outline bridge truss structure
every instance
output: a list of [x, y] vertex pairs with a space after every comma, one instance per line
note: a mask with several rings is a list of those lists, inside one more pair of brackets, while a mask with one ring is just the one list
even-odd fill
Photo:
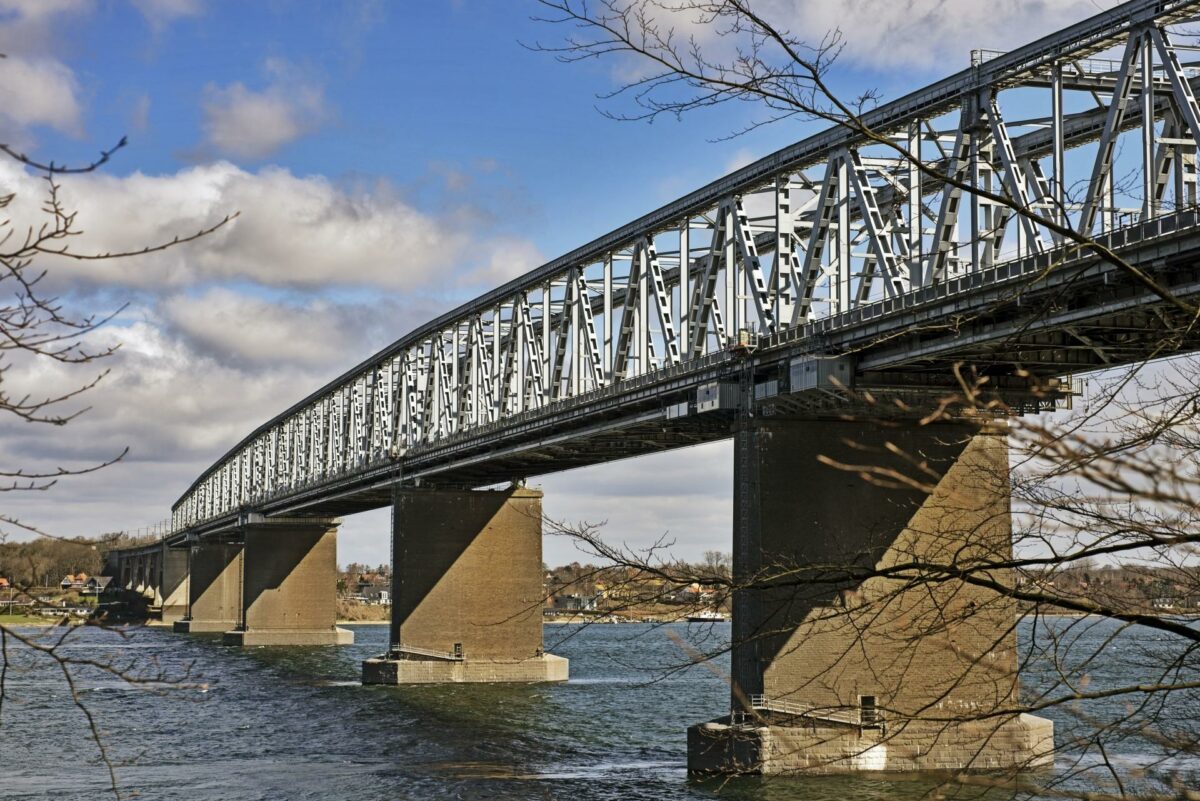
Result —
[[[196, 480], [173, 508], [172, 529], [196, 532], [247, 513], [354, 511], [387, 503], [385, 488], [399, 481], [451, 481], [476, 485], [728, 436], [728, 420], [704, 421], [704, 408], [726, 409], [720, 383], [745, 370], [746, 345], [758, 341], [753, 377], [760, 399], [793, 390], [804, 380], [797, 358], [855, 353], [849, 371], [920, 378], [958, 358], [1004, 360], [980, 349], [1020, 326], [1021, 286], [1036, 275], [1047, 292], [1056, 285], [1050, 268], [1115, 287], [1122, 277], [1045, 224], [1058, 223], [1151, 265], [1179, 257], [1197, 237], [1197, 151], [1200, 135], [1193, 47], [1178, 26], [1200, 16], [1200, 0], [1134, 0], [1008, 53], [976, 51], [968, 69], [863, 114], [862, 124], [888, 141], [874, 142], [847, 126], [833, 126], [676, 200], [427, 323], [253, 431]], [[1103, 332], [1148, 325], [1130, 317], [1147, 299], [1133, 288], [1096, 295], [1045, 324], [1043, 341], [1025, 340], [1005, 359], [1047, 376], [1137, 359], [1141, 350]], [[1010, 310], [973, 330], [918, 337], [915, 328], [991, 303]]]

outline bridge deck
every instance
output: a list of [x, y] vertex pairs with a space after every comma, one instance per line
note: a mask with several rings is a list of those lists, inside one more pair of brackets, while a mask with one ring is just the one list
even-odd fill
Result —
[[[466, 432], [410, 451], [402, 461], [385, 460], [367, 469], [261, 502], [257, 508], [270, 515], [296, 514], [343, 515], [389, 506], [394, 482], [420, 480], [444, 485], [479, 486], [730, 438], [734, 407], [695, 412], [696, 391], [713, 383], [737, 384], [745, 378], [760, 386], [777, 381], [779, 394], [758, 399], [759, 408], [816, 417], [844, 415], [850, 407], [844, 394], [832, 388], [790, 392], [786, 380], [792, 361], [841, 353], [857, 362], [856, 388], [882, 397], [895, 392], [917, 401], [953, 392], [949, 367], [963, 361], [992, 374], [1009, 399], [1031, 411], [1043, 407], [1023, 392], [1025, 382], [1004, 382], [1016, 363], [1042, 379], [1155, 358], [1164, 340], [1185, 330], [1177, 310], [1128, 279], [1118, 268], [1095, 257], [1078, 256], [1060, 264], [1057, 253], [997, 265], [991, 270], [870, 306], [761, 340], [759, 350], [747, 359], [730, 352], [710, 355], [701, 364], [683, 365], [619, 385], [594, 397], [565, 400], [492, 426]], [[1153, 268], [1154, 277], [1181, 297], [1200, 298], [1200, 210], [1191, 210], [1114, 232], [1101, 240], [1123, 255]], [[196, 533], [226, 529], [236, 524], [237, 512], [195, 528]], [[1200, 350], [1200, 334], [1189, 334], [1179, 350]], [[689, 403], [688, 413], [672, 417], [672, 406]], [[1033, 285], [1029, 278], [1046, 272], [1048, 265], [1058, 265]]]

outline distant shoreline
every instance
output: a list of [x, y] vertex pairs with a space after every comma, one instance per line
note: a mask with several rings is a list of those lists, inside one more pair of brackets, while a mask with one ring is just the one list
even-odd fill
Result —
[[18, 615], [6, 615], [0, 614], [0, 624], [10, 627], [36, 627], [47, 628], [61, 625], [76, 626], [86, 623], [87, 619], [79, 617], [70, 617], [65, 625], [62, 621], [63, 616], [48, 616], [38, 615], [34, 616]]
[[[64, 625], [61, 617], [33, 616], [14, 616], [0, 615], [0, 625], [11, 627], [34, 628], [48, 628], [61, 625], [76, 626], [87, 624], [87, 620], [80, 618], [71, 618]], [[581, 616], [544, 618], [543, 625], [598, 624], [602, 625], [644, 623], [644, 620], [630, 619], [606, 620], [601, 617]], [[1154, 618], [1173, 618], [1196, 619], [1200, 618], [1200, 612], [1179, 612], [1177, 613], [1132, 613]], [[1047, 612], [1037, 615], [1044, 618], [1081, 618], [1106, 616], [1077, 612]], [[389, 626], [391, 621], [385, 620], [359, 621], [348, 620], [337, 620], [336, 626]], [[156, 620], [148, 620], [139, 625], [149, 628], [170, 629], [174, 625]], [[661, 623], [683, 622], [685, 618], [681, 616], [670, 620], [660, 619], [654, 622]]]

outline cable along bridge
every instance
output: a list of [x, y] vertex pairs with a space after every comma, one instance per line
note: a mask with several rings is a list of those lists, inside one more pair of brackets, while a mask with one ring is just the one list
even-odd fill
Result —
[[[862, 122], [926, 167], [838, 125], [761, 159], [429, 322], [255, 430], [198, 478], [173, 507], [173, 530], [204, 528], [251, 510], [269, 514], [355, 511], [389, 503], [386, 487], [399, 480], [474, 486], [729, 436], [728, 422], [703, 414], [734, 402], [711, 385], [733, 380], [746, 368], [737, 343], [752, 331], [758, 345], [750, 364], [760, 397], [794, 395], [791, 380], [817, 370], [797, 359], [853, 353], [837, 365], [846, 385], [919, 385], [951, 362], [970, 362], [1001, 376], [1018, 364], [1038, 375], [1053, 376], [1137, 359], [1171, 312], [1129, 285], [1127, 303], [1108, 311], [1128, 277], [1007, 205], [992, 203], [946, 181], [980, 188], [1110, 245], [1131, 262], [1156, 268], [1195, 245], [1198, 139], [1196, 48], [1177, 43], [1170, 28], [1197, 15], [1196, 1], [1130, 2], [1009, 53], [975, 51], [970, 68], [863, 114]], [[938, 324], [973, 312], [982, 315], [961, 330], [938, 329]], [[1048, 313], [1037, 305], [1045, 293], [1057, 293]], [[1160, 279], [1172, 286], [1191, 277], [1172, 274]], [[1035, 285], [1027, 279], [1057, 267]]]

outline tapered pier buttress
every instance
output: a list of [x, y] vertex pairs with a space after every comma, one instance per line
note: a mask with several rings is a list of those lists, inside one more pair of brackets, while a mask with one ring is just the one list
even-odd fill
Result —
[[201, 633], [224, 632], [237, 626], [241, 604], [241, 577], [243, 553], [241, 544], [218, 542], [202, 543], [191, 546], [188, 556], [188, 602], [186, 618], [174, 622], [174, 631], [186, 633]]
[[469, 491], [430, 489], [406, 489], [395, 492], [393, 511], [393, 597], [390, 653], [363, 663], [363, 683], [391, 684], [455, 682], [534, 682], [567, 680], [567, 660], [543, 653], [542, 620], [543, 602], [541, 492], [517, 486], [498, 491]]
[[353, 632], [336, 627], [336, 548], [337, 520], [302, 518], [291, 519], [271, 518], [243, 526], [244, 543], [241, 607], [237, 625], [224, 633], [224, 642], [236, 645], [337, 645], [353, 643]]
[[[731, 715], [689, 729], [689, 767], [692, 771], [775, 774], [869, 770], [994, 769], [1044, 765], [1052, 761], [1053, 729], [1050, 720], [1008, 712], [1017, 697], [1016, 605], [987, 584], [1011, 585], [1010, 570], [982, 567], [1012, 558], [1008, 449], [1005, 425], [920, 425], [914, 422], [802, 421], [768, 417], [742, 421], [735, 435], [734, 572], [740, 587], [734, 599]], [[972, 582], [930, 565], [961, 567]]]

